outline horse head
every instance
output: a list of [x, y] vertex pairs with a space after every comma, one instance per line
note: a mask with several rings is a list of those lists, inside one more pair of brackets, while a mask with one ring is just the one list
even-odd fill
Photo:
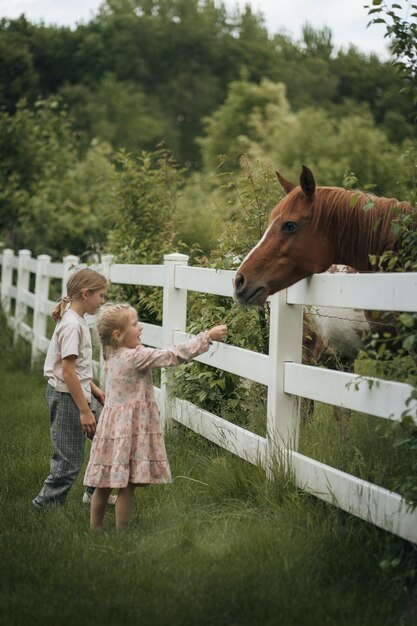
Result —
[[333, 262], [334, 254], [334, 244], [328, 232], [322, 232], [314, 226], [313, 220], [316, 185], [313, 174], [308, 167], [303, 166], [298, 185], [293, 184], [276, 172], [278, 179], [286, 195], [276, 206], [271, 213], [268, 227], [262, 238], [249, 253], [236, 272], [234, 279], [234, 299], [240, 304], [261, 305], [266, 301], [267, 297], [314, 273], [325, 271]]

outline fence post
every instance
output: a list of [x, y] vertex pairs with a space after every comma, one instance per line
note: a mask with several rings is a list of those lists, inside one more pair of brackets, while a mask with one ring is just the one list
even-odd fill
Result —
[[25, 300], [25, 294], [29, 289], [29, 284], [30, 274], [28, 266], [28, 261], [31, 257], [31, 251], [26, 249], [21, 249], [18, 253], [18, 265], [17, 286], [15, 318], [14, 342], [17, 342], [20, 332], [20, 325], [25, 320], [27, 313], [27, 306]]
[[110, 280], [110, 267], [113, 261], [114, 255], [110, 254], [107, 254], [102, 256], [101, 265], [101, 273], [105, 276], [108, 281]]
[[285, 393], [284, 388], [285, 362], [291, 362], [300, 363], [302, 354], [303, 310], [302, 305], [286, 305], [287, 292], [284, 290], [271, 297], [270, 318], [270, 337], [269, 341], [270, 379], [268, 387], [267, 416], [267, 440], [268, 444], [267, 463], [267, 472], [271, 473], [275, 463], [282, 464], [285, 469], [287, 465], [287, 450], [297, 450], [299, 431], [299, 418], [300, 410], [298, 397]]
[[63, 296], [67, 295], [67, 286], [68, 280], [71, 274], [78, 268], [79, 264], [79, 258], [74, 255], [68, 255], [63, 258], [63, 271], [62, 286], [62, 290], [61, 295]]
[[7, 316], [11, 315], [10, 314], [11, 308], [11, 299], [9, 290], [12, 285], [13, 273], [13, 261], [14, 253], [12, 249], [7, 248], [3, 250], [2, 257], [1, 287], [1, 303], [4, 310]]
[[[170, 347], [173, 343], [173, 334], [175, 330], [184, 332], [186, 328], [187, 304], [187, 290], [175, 288], [175, 270], [177, 266], [181, 266], [188, 265], [188, 256], [183, 254], [176, 253], [164, 255], [165, 275], [165, 281], [163, 295], [163, 320], [162, 335], [163, 347]], [[172, 373], [167, 369], [163, 369], [161, 373], [161, 391], [162, 395], [161, 410], [161, 418], [164, 426], [168, 428], [172, 412], [172, 392], [170, 388], [170, 382], [172, 379]]]
[[32, 367], [41, 349], [41, 339], [46, 336], [46, 327], [47, 315], [45, 312], [45, 303], [48, 299], [49, 293], [49, 277], [47, 274], [47, 267], [51, 259], [50, 255], [43, 254], [37, 256], [37, 262], [35, 282], [35, 296], [33, 320], [33, 330], [32, 353], [31, 361]]

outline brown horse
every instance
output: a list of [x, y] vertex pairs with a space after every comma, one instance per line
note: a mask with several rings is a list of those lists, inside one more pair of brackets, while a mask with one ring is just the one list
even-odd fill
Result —
[[278, 179], [287, 195], [272, 209], [268, 228], [260, 241], [249, 253], [236, 272], [234, 280], [234, 298], [240, 304], [262, 305], [269, 296], [312, 274], [326, 271], [333, 263], [352, 267], [359, 271], [371, 270], [369, 255], [380, 255], [388, 249], [395, 249], [396, 244], [392, 231], [392, 222], [400, 212], [413, 212], [411, 204], [392, 199], [381, 198], [360, 192], [336, 187], [317, 187], [313, 174], [308, 167], [303, 166], [298, 187], [277, 173]]

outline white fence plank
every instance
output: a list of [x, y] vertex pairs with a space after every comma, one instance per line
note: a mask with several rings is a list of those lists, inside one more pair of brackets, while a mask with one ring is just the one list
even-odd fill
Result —
[[[223, 343], [215, 342], [212, 348], [207, 352], [193, 359], [203, 363], [260, 383], [268, 386], [270, 378], [269, 367], [269, 357], [265, 355]], [[176, 331], [174, 334], [174, 343], [181, 343], [193, 337], [194, 335]]]
[[14, 254], [13, 250], [9, 249], [4, 249], [2, 255], [1, 287], [0, 296], [1, 300], [1, 304], [6, 314], [10, 316], [11, 306], [10, 289], [13, 283], [13, 264]]
[[400, 420], [402, 412], [406, 409], [412, 413], [416, 414], [417, 408], [417, 401], [413, 400], [407, 408], [406, 402], [410, 397], [413, 387], [407, 384], [389, 381], [316, 367], [290, 363], [285, 363], [284, 388], [285, 392], [318, 401], [370, 414], [375, 416], [393, 420]]
[[36, 273], [37, 265], [37, 263], [36, 258], [32, 258], [27, 259], [26, 264], [27, 270], [32, 273]]
[[34, 336], [33, 329], [26, 323], [21, 321], [19, 331], [19, 335], [23, 337], [26, 341], [32, 341]]
[[14, 271], [14, 269], [18, 269], [18, 256], [12, 255], [10, 259], [10, 266]]
[[25, 290], [23, 290], [22, 294], [23, 298], [23, 302], [29, 307], [33, 309], [34, 308], [35, 298], [35, 294], [29, 291]]
[[38, 255], [37, 260], [37, 265], [35, 287], [35, 300], [33, 316], [33, 325], [34, 337], [32, 345], [32, 355], [31, 360], [33, 365], [40, 352], [46, 352], [44, 340], [46, 332], [47, 320], [47, 316], [50, 312], [45, 310], [45, 304], [47, 300], [49, 291], [49, 277], [47, 274], [47, 267], [51, 259], [49, 255]]
[[38, 338], [38, 347], [39, 351], [45, 353], [47, 352], [50, 341], [47, 337], [42, 336]]
[[42, 313], [47, 316], [50, 316], [51, 312], [54, 307], [56, 303], [56, 302], [49, 299], [45, 300], [43, 300], [40, 305]]
[[290, 466], [294, 471], [296, 483], [299, 488], [344, 510], [359, 517], [364, 520], [414, 543], [417, 543], [417, 510], [410, 512], [403, 498], [397, 494], [319, 462], [296, 452], [290, 451]]
[[142, 323], [143, 329], [142, 341], [145, 345], [153, 347], [162, 347], [163, 343], [163, 338], [162, 336], [163, 330], [161, 326], [146, 323]]
[[163, 265], [142, 265], [128, 264], [124, 265], [120, 264], [110, 264], [109, 278], [112, 283], [125, 284], [151, 286], [163, 286], [164, 282], [165, 274]]
[[18, 252], [18, 265], [16, 291], [17, 290], [15, 309], [16, 322], [14, 336], [14, 342], [18, 341], [19, 334], [21, 333], [20, 326], [27, 316], [27, 306], [25, 302], [25, 294], [28, 292], [30, 284], [30, 273], [27, 268], [27, 262], [31, 255], [31, 251], [23, 249]]
[[316, 274], [297, 283], [287, 289], [287, 303], [347, 308], [356, 308], [380, 310], [405, 311], [412, 312], [417, 310], [417, 273], [370, 273], [366, 274]]
[[302, 306], [288, 306], [285, 301], [286, 295], [284, 290], [272, 296], [270, 310], [270, 333], [269, 340], [270, 378], [268, 387], [267, 410], [267, 436], [271, 459], [279, 452], [282, 447], [297, 449], [298, 445], [300, 414], [300, 404], [298, 398], [284, 392], [284, 368], [287, 361], [299, 363], [302, 357], [302, 339], [303, 311]]
[[186, 266], [176, 267], [175, 276], [175, 286], [176, 288], [212, 294], [232, 297], [233, 293], [233, 289], [232, 280], [234, 275], [234, 271], [224, 270], [218, 270], [207, 268], [201, 268]]
[[220, 417], [203, 410], [189, 402], [181, 399], [175, 399], [174, 404], [174, 410], [172, 416], [175, 420], [239, 457], [251, 462], [252, 464], [264, 466], [265, 462], [266, 448], [266, 439], [229, 422]]
[[64, 274], [64, 270], [63, 265], [62, 263], [54, 262], [50, 262], [46, 268], [47, 275], [51, 278], [55, 278], [62, 279]]

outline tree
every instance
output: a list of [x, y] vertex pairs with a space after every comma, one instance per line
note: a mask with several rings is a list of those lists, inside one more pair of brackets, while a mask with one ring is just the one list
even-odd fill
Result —
[[84, 159], [78, 156], [78, 136], [72, 131], [72, 120], [56, 99], [38, 101], [34, 110], [27, 107], [23, 101], [19, 104], [15, 116], [0, 112], [0, 159], [2, 166], [0, 173], [0, 229], [6, 244], [12, 247], [28, 247], [35, 253], [48, 253], [59, 258], [65, 253], [83, 254], [90, 243], [103, 242], [111, 223], [111, 210], [112, 198], [111, 175], [112, 169], [108, 160], [109, 148], [96, 143], [90, 147]]
[[61, 258], [66, 254], [75, 254], [87, 260], [96, 253], [101, 253], [105, 247], [108, 233], [115, 226], [114, 205], [115, 201], [114, 186], [114, 168], [109, 160], [110, 146], [95, 141], [82, 159], [74, 159], [62, 173], [60, 178], [46, 176], [38, 182], [35, 193], [22, 205], [19, 218], [21, 239], [24, 246], [32, 250], [34, 254], [45, 253], [49, 254], [54, 258]]
[[35, 110], [29, 109], [24, 101], [20, 102], [15, 114], [0, 113], [0, 161], [2, 165], [0, 172], [0, 228], [3, 232], [7, 243], [12, 246], [21, 246], [20, 218], [22, 209], [36, 192], [39, 184], [46, 178], [60, 180], [64, 172], [75, 157], [75, 145], [66, 111], [60, 110], [56, 100], [38, 101]]
[[32, 28], [23, 17], [13, 21], [2, 19], [0, 23], [0, 109], [9, 113], [14, 113], [18, 101], [23, 98], [32, 103], [39, 92], [38, 76], [29, 43]]
[[415, 106], [417, 102], [417, 4], [413, 3], [409, 0], [401, 0], [394, 3], [381, 0], [372, 0], [372, 4], [364, 7], [369, 9], [368, 14], [371, 18], [370, 25], [373, 24], [381, 23], [386, 25], [386, 32], [385, 36], [390, 40], [391, 51], [394, 56], [393, 64], [399, 71], [405, 82], [403, 93], [410, 97]]
[[244, 80], [231, 83], [225, 103], [216, 110], [211, 117], [205, 118], [205, 136], [198, 140], [202, 150], [203, 163], [206, 170], [214, 170], [218, 164], [220, 155], [224, 155], [225, 167], [236, 171], [239, 167], [239, 160], [247, 146], [246, 139], [242, 144], [242, 137], [250, 135], [250, 116], [255, 110], [261, 117], [270, 104], [280, 111], [280, 119], [289, 117], [289, 105], [285, 95], [285, 86], [281, 84], [276, 84], [265, 79], [258, 85]]
[[68, 107], [74, 117], [74, 128], [83, 133], [82, 142], [88, 146], [92, 138], [97, 138], [113, 146], [115, 150], [123, 148], [134, 153], [152, 149], [163, 140], [174, 150], [177, 146], [177, 138], [164, 117], [156, 98], [149, 96], [133, 82], [120, 81], [112, 74], [108, 73], [104, 75], [100, 82], [92, 88], [81, 84], [64, 86], [59, 92], [59, 96]]
[[117, 155], [115, 161], [117, 168], [115, 194], [116, 192], [114, 212], [115, 226], [109, 234], [108, 243], [110, 251], [115, 254], [119, 262], [152, 264], [162, 262], [164, 253], [171, 252], [175, 234], [175, 219], [177, 195], [182, 182], [182, 171], [178, 168], [169, 152], [162, 148], [150, 153], [143, 152], [137, 159], [121, 150]]
[[289, 178], [297, 180], [302, 162], [313, 167], [321, 184], [341, 185], [346, 172], [356, 172], [361, 184], [372, 184], [375, 192], [384, 195], [403, 196], [408, 190], [405, 184], [400, 184], [396, 181], [403, 181], [400, 149], [390, 143], [385, 133], [376, 127], [369, 112], [346, 114], [339, 119], [318, 108], [306, 108], [295, 112], [291, 109], [285, 93], [285, 86], [264, 80], [258, 85], [244, 81], [232, 83], [226, 102], [206, 122], [206, 136], [200, 140], [205, 172], [213, 172], [218, 165], [222, 147], [225, 152], [221, 159], [227, 169], [237, 171], [240, 157], [246, 152], [253, 161], [269, 160]]
[[316, 56], [329, 59], [333, 50], [332, 33], [330, 29], [326, 27], [317, 30], [307, 23], [303, 27], [303, 42], [305, 46], [305, 51], [308, 56]]

